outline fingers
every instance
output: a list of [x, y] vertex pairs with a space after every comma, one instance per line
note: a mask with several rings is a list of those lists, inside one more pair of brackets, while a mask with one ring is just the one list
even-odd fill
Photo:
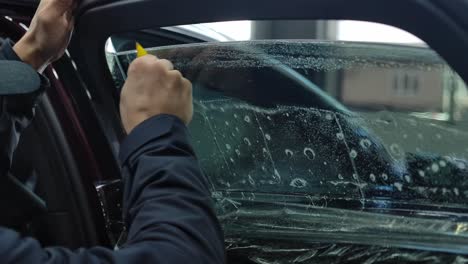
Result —
[[180, 118], [185, 124], [189, 124], [193, 116], [192, 89], [192, 85], [178, 70], [174, 70], [174, 66], [170, 61], [163, 59], [158, 59], [152, 55], [145, 55], [134, 60], [129, 67], [127, 79], [122, 90], [120, 101], [120, 107], [122, 122], [127, 133], [131, 132], [133, 128], [148, 118], [160, 114], [169, 114]]
[[174, 70], [174, 66], [173, 66], [172, 62], [168, 61], [170, 60], [163, 59], [159, 59], [158, 61], [166, 70], [170, 71]]
[[45, 8], [49, 9], [51, 13], [54, 17], [58, 17], [64, 15], [67, 19], [69, 22], [73, 16], [78, 5], [78, 1], [74, 0], [41, 0], [38, 10], [40, 8]]
[[192, 85], [191, 81], [183, 77], [182, 78], [182, 82], [185, 88], [186, 86], [191, 93], [192, 90]]
[[52, 1], [58, 7], [62, 8], [63, 11], [67, 10], [71, 10], [77, 7], [78, 0], [49, 0]]
[[70, 9], [68, 10], [66, 10], [64, 14], [65, 18], [68, 23], [73, 23], [74, 21], [74, 10]]
[[163, 59], [159, 59], [155, 56], [149, 54], [142, 57], [140, 57], [134, 60], [130, 65], [128, 69], [129, 74], [132, 73], [144, 72], [148, 70], [153, 72], [154, 73], [159, 73], [171, 71], [175, 70], [173, 65], [170, 61]]

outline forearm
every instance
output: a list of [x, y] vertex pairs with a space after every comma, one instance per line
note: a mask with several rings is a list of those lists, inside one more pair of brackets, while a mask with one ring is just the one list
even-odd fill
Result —
[[[125, 187], [124, 202], [125, 219], [130, 224], [128, 241], [125, 247], [129, 247], [145, 242], [152, 243], [158, 251], [174, 253], [166, 255], [168, 263], [179, 263], [184, 260], [193, 263], [224, 263], [224, 243], [221, 228], [212, 207], [212, 203], [207, 180], [202, 173], [188, 140], [187, 130], [184, 124], [177, 118], [170, 116], [162, 115], [146, 121], [135, 129], [124, 144], [121, 155], [124, 166]], [[130, 150], [127, 146], [132, 146]]]
[[128, 241], [117, 251], [106, 248], [98, 247], [73, 251], [63, 248], [54, 248], [42, 249], [39, 243], [33, 239], [20, 237], [14, 231], [0, 228], [0, 240], [5, 242], [0, 249], [0, 257], [3, 263], [113, 263], [188, 264], [221, 264], [225, 262], [223, 237], [219, 223], [213, 211], [207, 181], [201, 172], [187, 138], [187, 130], [182, 122], [175, 117], [162, 115], [146, 121], [135, 129], [122, 146], [121, 157], [125, 182], [124, 199], [125, 218], [129, 228]]

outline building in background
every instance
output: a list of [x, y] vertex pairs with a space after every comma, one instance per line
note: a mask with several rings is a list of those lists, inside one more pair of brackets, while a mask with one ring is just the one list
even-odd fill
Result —
[[[468, 100], [467, 91], [458, 88], [463, 87], [463, 81], [447, 67], [436, 69], [430, 71], [420, 70], [413, 67], [407, 67], [406, 69], [398, 70], [381, 69], [375, 68], [361, 70], [357, 69], [326, 72], [314, 76], [314, 81], [331, 95], [337, 98], [348, 106], [361, 110], [387, 110], [407, 112], [413, 112], [420, 117], [449, 121], [460, 120], [468, 107]], [[332, 41], [348, 41], [386, 43], [402, 44], [427, 48], [426, 44], [422, 40], [407, 32], [393, 27], [375, 23], [352, 21], [260, 21], [251, 23], [251, 39], [257, 40], [262, 39], [312, 39]]]

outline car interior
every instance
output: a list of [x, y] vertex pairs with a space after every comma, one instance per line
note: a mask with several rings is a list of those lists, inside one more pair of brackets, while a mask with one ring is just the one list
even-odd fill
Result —
[[[90, 230], [92, 225], [88, 215], [93, 209], [89, 208], [88, 200], [83, 189], [81, 179], [68, 143], [66, 139], [58, 117], [50, 101], [54, 94], [42, 99], [37, 111], [35, 120], [25, 132], [16, 151], [11, 173], [36, 193], [40, 200], [47, 204], [46, 210], [30, 211], [30, 207], [18, 208], [17, 200], [9, 198], [3, 199], [2, 208], [4, 214], [1, 224], [14, 228], [24, 234], [36, 237], [46, 246], [61, 245], [76, 248], [96, 240], [95, 232]], [[1, 37], [5, 39], [17, 40], [21, 35], [21, 30], [3, 17], [0, 19], [1, 31]], [[9, 216], [8, 211], [20, 210], [18, 215]]]

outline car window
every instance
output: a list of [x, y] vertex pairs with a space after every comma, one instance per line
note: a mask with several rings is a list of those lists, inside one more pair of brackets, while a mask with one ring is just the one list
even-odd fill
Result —
[[[326, 241], [425, 249], [437, 247], [443, 251], [460, 253], [467, 241], [468, 157], [467, 87], [458, 75], [431, 49], [423, 45], [382, 44], [335, 40], [287, 40], [283, 39], [203, 43], [147, 48], [150, 53], [170, 60], [193, 83], [195, 114], [190, 129], [194, 146], [204, 173], [209, 179], [217, 211], [228, 237], [237, 245], [252, 245], [253, 241], [277, 239], [300, 241]], [[107, 53], [112, 68], [116, 61], [121, 66], [119, 80], [124, 80], [126, 68], [136, 55], [134, 50]], [[234, 240], [240, 237], [251, 242]]]

